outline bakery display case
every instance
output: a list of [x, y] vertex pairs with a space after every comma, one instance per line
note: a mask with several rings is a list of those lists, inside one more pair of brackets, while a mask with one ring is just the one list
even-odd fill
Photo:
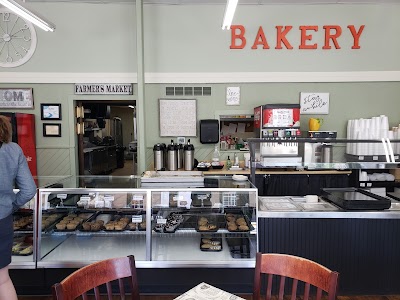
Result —
[[195, 182], [180, 183], [174, 178], [175, 183], [142, 184], [140, 179], [133, 176], [125, 177], [90, 176], [72, 177], [58, 181], [59, 187], [39, 189], [39, 207], [37, 217], [37, 268], [75, 268], [100, 260], [119, 256], [134, 255], [138, 267], [146, 268], [191, 267], [197, 266], [218, 267], [254, 267], [254, 259], [257, 249], [256, 216], [257, 189], [248, 181], [236, 181], [229, 177], [207, 177]]
[[[12, 260], [10, 266], [11, 269], [31, 269], [36, 268], [36, 255], [37, 243], [36, 234], [37, 206], [37, 195], [23, 206], [13, 213], [13, 219], [14, 237], [12, 251]], [[66, 177], [60, 176], [55, 177], [53, 176], [40, 176], [34, 178], [37, 185], [40, 188], [50, 187], [54, 185], [57, 186], [57, 182]], [[18, 193], [18, 189], [14, 189], [14, 193]]]
[[[13, 219], [14, 235], [12, 251], [12, 260], [9, 268], [17, 269], [15, 268], [35, 268], [36, 266], [35, 253], [36, 239], [34, 239], [35, 234], [34, 227], [36, 219], [35, 209], [37, 201], [36, 195], [35, 197], [18, 210], [13, 213]], [[14, 191], [16, 194], [17, 190]]]

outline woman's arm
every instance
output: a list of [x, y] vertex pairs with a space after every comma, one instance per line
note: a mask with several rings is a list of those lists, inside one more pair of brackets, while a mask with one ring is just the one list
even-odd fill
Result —
[[15, 182], [19, 191], [16, 195], [15, 203], [13, 203], [15, 207], [19, 207], [23, 205], [29, 201], [35, 196], [36, 192], [36, 185], [34, 181], [28, 166], [26, 159], [21, 150], [19, 154], [17, 176], [16, 174]]

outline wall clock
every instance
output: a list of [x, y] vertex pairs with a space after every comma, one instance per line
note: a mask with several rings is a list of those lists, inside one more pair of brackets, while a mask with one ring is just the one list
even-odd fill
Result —
[[33, 25], [29, 22], [23, 19], [17, 15], [4, 8], [0, 8], [0, 67], [9, 68], [21, 66], [31, 58], [35, 51], [37, 43], [36, 31]]

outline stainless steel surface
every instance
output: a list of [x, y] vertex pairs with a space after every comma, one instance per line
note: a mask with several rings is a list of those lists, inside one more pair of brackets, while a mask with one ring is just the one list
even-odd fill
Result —
[[398, 211], [384, 210], [386, 211], [339, 211], [314, 211], [310, 212], [306, 211], [291, 212], [267, 211], [257, 211], [258, 218], [301, 218], [336, 219], [400, 219], [400, 212]]
[[346, 219], [346, 218], [350, 219], [354, 218], [361, 219], [400, 219], [400, 211], [397, 209], [399, 202], [392, 200], [394, 204], [394, 209], [361, 211], [346, 211], [331, 203], [320, 198], [319, 197], [319, 202], [313, 203], [307, 203], [307, 202], [295, 197], [285, 197], [285, 199], [290, 199], [292, 203], [297, 205], [300, 209], [297, 211], [287, 211], [283, 205], [288, 203], [277, 200], [275, 202], [282, 204], [282, 209], [277, 208], [269, 211], [265, 204], [267, 200], [266, 197], [259, 197], [259, 202], [257, 214], [258, 218], [309, 218]]
[[161, 144], [157, 144], [153, 146], [154, 164], [154, 170], [156, 170], [156, 171], [165, 169], [164, 161], [165, 163], [164, 154], [164, 150]]
[[322, 144], [321, 147], [321, 162], [324, 163], [332, 163], [333, 161], [333, 148], [331, 144]]
[[187, 144], [184, 147], [184, 169], [185, 171], [189, 171], [193, 170], [194, 166], [194, 147], [191, 143], [190, 145], [190, 139], [189, 139]]
[[176, 143], [175, 145], [171, 139], [171, 144], [168, 145], [167, 150], [167, 170], [171, 171], [175, 171], [178, 170], [178, 149]]
[[178, 153], [177, 151], [178, 159], [177, 157], [178, 163], [178, 169], [182, 169], [183, 167], [184, 155], [183, 146], [184, 145], [180, 144], [178, 146]]

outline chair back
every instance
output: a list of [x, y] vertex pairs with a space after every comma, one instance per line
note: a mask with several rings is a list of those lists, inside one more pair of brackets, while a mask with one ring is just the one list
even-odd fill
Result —
[[324, 291], [328, 297], [323, 299], [334, 300], [336, 298], [338, 283], [338, 277], [339, 273], [330, 270], [322, 265], [310, 260], [300, 257], [290, 255], [269, 253], [267, 254], [257, 253], [256, 258], [256, 263], [253, 290], [253, 300], [259, 300], [261, 294], [265, 295], [266, 300], [272, 300], [273, 282], [277, 283], [278, 295], [278, 300], [283, 300], [285, 293], [285, 283], [291, 280], [291, 285], [286, 286], [286, 292], [290, 293], [291, 300], [295, 300], [297, 295], [299, 282], [303, 285], [304, 290], [303, 299], [306, 300], [310, 299], [310, 294], [315, 291], [315, 297], [312, 299], [321, 300]]
[[118, 293], [121, 299], [126, 299], [125, 286], [125, 281], [129, 281], [130, 284], [131, 300], [140, 300], [137, 278], [135, 262], [133, 255], [127, 257], [113, 258], [94, 263], [77, 270], [71, 274], [59, 283], [52, 285], [53, 300], [73, 300], [81, 296], [83, 300], [88, 300], [88, 292], [93, 291], [96, 300], [100, 300], [100, 287], [105, 287], [107, 294], [109, 300], [113, 299], [112, 282], [118, 282]]

